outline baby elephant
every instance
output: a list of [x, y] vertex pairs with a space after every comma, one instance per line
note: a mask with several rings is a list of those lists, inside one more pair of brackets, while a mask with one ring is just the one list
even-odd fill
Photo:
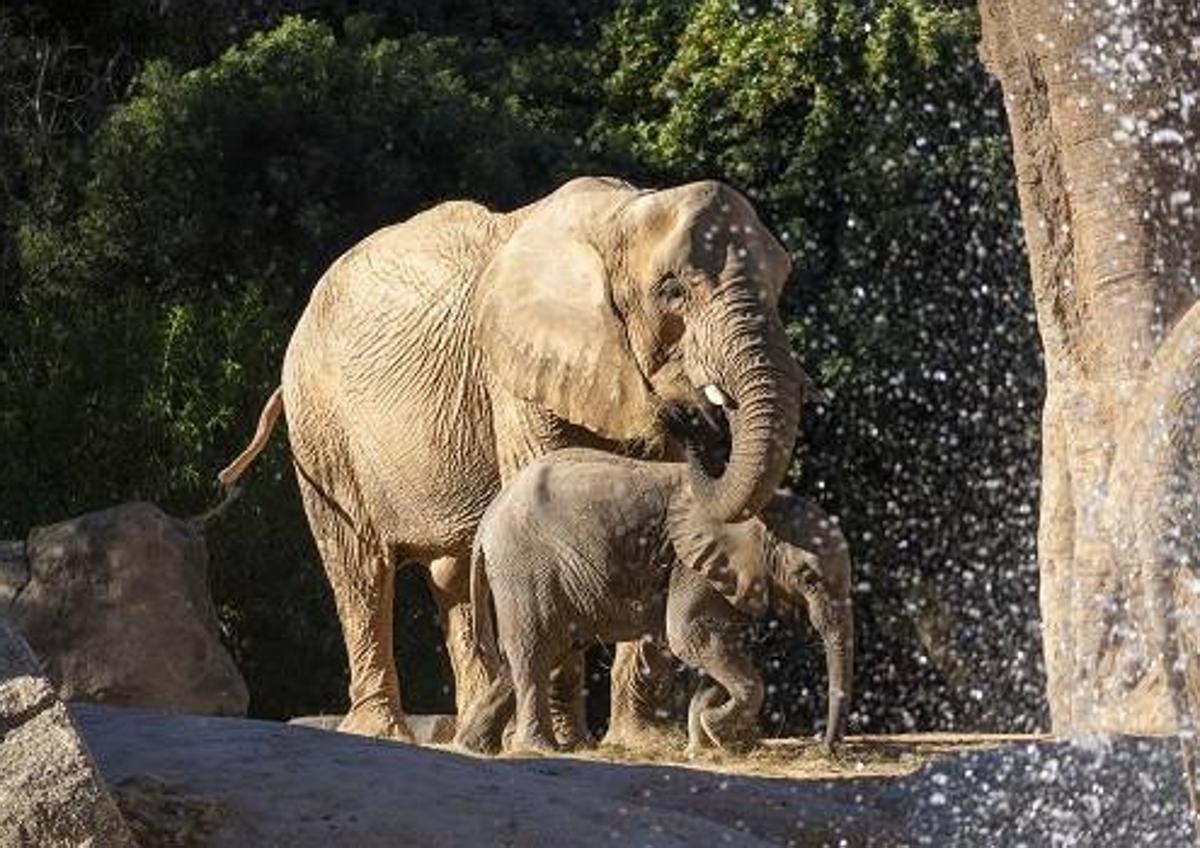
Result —
[[689, 747], [741, 744], [757, 736], [757, 714], [763, 699], [762, 679], [749, 657], [746, 637], [750, 621], [771, 609], [796, 621], [802, 608], [824, 641], [829, 680], [829, 710], [825, 744], [831, 747], [843, 734], [853, 662], [853, 621], [850, 603], [850, 563], [845, 539], [816, 505], [779, 493], [760, 516], [734, 525], [713, 521], [691, 495], [687, 464], [639, 461], [593, 450], [569, 449], [537, 459], [512, 479], [487, 509], [475, 539], [471, 569], [471, 601], [477, 648], [495, 678], [489, 691], [465, 711], [456, 742], [474, 750], [495, 751], [516, 703], [512, 748], [549, 751], [556, 748], [550, 720], [549, 676], [564, 657], [593, 643], [663, 639], [674, 654], [715, 682], [700, 687], [689, 709]]

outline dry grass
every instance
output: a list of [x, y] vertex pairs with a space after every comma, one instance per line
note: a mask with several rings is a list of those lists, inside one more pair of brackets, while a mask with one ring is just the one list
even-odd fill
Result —
[[[834, 753], [828, 755], [815, 738], [769, 738], [744, 753], [711, 749], [691, 758], [686, 753], [686, 733], [681, 729], [663, 730], [634, 746], [604, 743], [595, 748], [560, 754], [536, 755], [504, 752], [497, 757], [507, 760], [541, 759], [547, 756], [603, 763], [677, 766], [727, 774], [805, 780], [845, 780], [898, 777], [911, 774], [927, 763], [966, 752], [991, 749], [1007, 743], [1036, 742], [1050, 738], [1044, 735], [1020, 734], [918, 733], [847, 737]], [[450, 745], [432, 745], [438, 748], [472, 756], [479, 756]]]
[[792, 738], [769, 739], [743, 754], [712, 750], [690, 759], [685, 752], [687, 738], [681, 733], [666, 733], [650, 743], [633, 748], [609, 744], [563, 756], [589, 761], [629, 764], [673, 765], [729, 774], [809, 780], [837, 780], [904, 776], [935, 760], [968, 751], [989, 749], [1008, 742], [1035, 741], [1044, 737], [1028, 735], [974, 734], [909, 734], [878, 736], [851, 736], [831, 755], [825, 754], [816, 740]]

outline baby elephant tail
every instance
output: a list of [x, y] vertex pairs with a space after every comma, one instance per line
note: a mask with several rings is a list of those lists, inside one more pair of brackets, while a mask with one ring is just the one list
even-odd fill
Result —
[[472, 632], [475, 650], [490, 674], [494, 676], [498, 673], [501, 664], [497, 642], [496, 626], [492, 609], [490, 586], [487, 579], [485, 554], [478, 538], [473, 545], [470, 572], [470, 593]]

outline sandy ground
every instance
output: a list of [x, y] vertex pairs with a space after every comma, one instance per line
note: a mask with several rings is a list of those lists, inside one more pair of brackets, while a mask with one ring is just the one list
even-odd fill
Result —
[[576, 756], [476, 758], [439, 746], [419, 747], [270, 722], [182, 716], [74, 705], [72, 711], [120, 805], [146, 845], [192, 846], [355, 846], [673, 846], [972, 846], [1193, 846], [1174, 740], [1049, 740], [1039, 737], [924, 734], [849, 739], [840, 755], [827, 759], [810, 740], [774, 740], [744, 757], [715, 755], [689, 762], [672, 740], [649, 753], [603, 748]]
[[846, 780], [875, 777], [898, 777], [911, 774], [926, 764], [967, 752], [989, 750], [1008, 744], [1044, 742], [1048, 737], [1022, 734], [946, 734], [931, 733], [848, 737], [833, 755], [826, 754], [814, 740], [793, 738], [768, 739], [751, 751], [735, 755], [714, 750], [691, 759], [684, 754], [685, 736], [664, 739], [664, 744], [657, 748], [630, 750], [617, 746], [606, 746], [572, 755], [584, 760], [618, 763], [647, 763], [666, 764], [727, 774], [805, 780]]

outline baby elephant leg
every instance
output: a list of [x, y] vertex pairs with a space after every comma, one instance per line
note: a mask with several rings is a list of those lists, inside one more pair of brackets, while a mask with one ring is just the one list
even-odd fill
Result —
[[550, 705], [550, 671], [540, 657], [532, 656], [526, 651], [510, 651], [508, 656], [516, 702], [515, 726], [511, 739], [511, 749], [516, 751], [552, 752], [558, 750], [553, 729]]
[[594, 743], [587, 728], [586, 710], [585, 664], [583, 651], [571, 651], [551, 674], [550, 684], [551, 711], [555, 736], [560, 747], [565, 750], [573, 750], [580, 747], [592, 747]]
[[508, 665], [502, 665], [495, 677], [484, 691], [466, 706], [458, 722], [455, 744], [477, 753], [495, 754], [501, 750], [503, 736], [514, 715], [515, 706], [514, 689], [510, 671]]
[[699, 715], [705, 710], [716, 706], [723, 702], [727, 697], [723, 687], [704, 676], [700, 682], [689, 704], [688, 715], [688, 743], [687, 752], [690, 757], [715, 744], [702, 727]]
[[689, 710], [689, 731], [693, 724], [697, 726], [697, 736], [689, 732], [689, 747], [695, 743], [700, 733], [718, 747], [729, 749], [743, 749], [758, 740], [758, 713], [764, 698], [764, 688], [761, 676], [745, 652], [742, 629], [727, 622], [700, 620], [692, 623], [680, 637], [673, 640], [672, 650], [684, 661], [703, 670], [729, 696], [721, 702], [711, 684], [697, 692]]

